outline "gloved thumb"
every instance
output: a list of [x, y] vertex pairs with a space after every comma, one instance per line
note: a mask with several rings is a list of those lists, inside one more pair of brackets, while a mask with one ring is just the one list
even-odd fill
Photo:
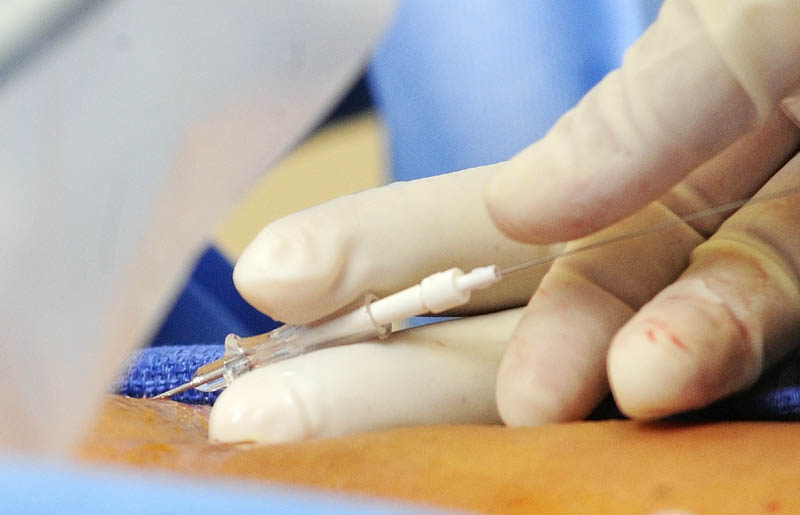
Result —
[[212, 410], [209, 423], [209, 439], [228, 442], [243, 441], [274, 443], [335, 436], [401, 426], [444, 423], [499, 423], [495, 399], [495, 379], [501, 356], [521, 314], [521, 308], [491, 314], [455, 320], [411, 329], [395, 333], [386, 341], [349, 345], [319, 351], [250, 372], [233, 382], [219, 397]]

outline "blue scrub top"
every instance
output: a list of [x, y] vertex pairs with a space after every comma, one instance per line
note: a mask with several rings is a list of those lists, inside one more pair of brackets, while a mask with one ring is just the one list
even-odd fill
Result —
[[401, 0], [393, 26], [375, 54], [369, 73], [371, 90], [389, 129], [393, 172], [396, 180], [407, 180], [506, 160], [539, 138], [601, 78], [620, 64], [624, 51], [655, 18], [661, 0], [511, 0], [499, 1], [469, 0], [454, 2], [419, 0]]

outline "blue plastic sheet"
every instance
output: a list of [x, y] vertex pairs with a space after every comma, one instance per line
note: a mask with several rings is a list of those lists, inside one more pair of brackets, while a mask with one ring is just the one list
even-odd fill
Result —
[[285, 487], [244, 482], [240, 484], [218, 481], [182, 480], [173, 476], [136, 473], [117, 470], [88, 469], [74, 465], [63, 465], [2, 456], [0, 460], [0, 514], [48, 515], [56, 513], [61, 515], [110, 514], [123, 515], [188, 514], [197, 515], [289, 513], [293, 514], [364, 515], [368, 514], [395, 515], [410, 513], [445, 513], [434, 508], [388, 501], [381, 501]]

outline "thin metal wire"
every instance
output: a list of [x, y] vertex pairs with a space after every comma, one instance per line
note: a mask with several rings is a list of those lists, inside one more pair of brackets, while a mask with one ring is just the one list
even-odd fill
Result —
[[774, 200], [794, 194], [800, 193], [800, 185], [770, 193], [758, 195], [745, 199], [725, 203], [703, 210], [689, 214], [674, 220], [657, 224], [641, 229], [613, 237], [572, 249], [532, 260], [505, 268], [499, 273], [503, 276], [532, 267], [552, 262], [558, 259], [619, 242], [633, 239], [650, 234], [697, 219], [712, 215], [737, 209], [746, 205], [760, 203]]

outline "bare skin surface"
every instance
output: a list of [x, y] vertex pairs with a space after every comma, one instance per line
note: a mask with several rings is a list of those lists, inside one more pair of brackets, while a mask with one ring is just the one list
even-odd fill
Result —
[[440, 426], [416, 427], [298, 443], [264, 446], [207, 443], [207, 409], [170, 402], [111, 397], [77, 454], [80, 459], [99, 464], [117, 464], [172, 471], [191, 476], [244, 478], [405, 500], [490, 513], [649, 513], [673, 508], [698, 513], [798, 513], [800, 501], [795, 492], [796, 464], [800, 458], [800, 432], [796, 423], [649, 424], [629, 421], [585, 422], [527, 428], [509, 428], [498, 426]]

